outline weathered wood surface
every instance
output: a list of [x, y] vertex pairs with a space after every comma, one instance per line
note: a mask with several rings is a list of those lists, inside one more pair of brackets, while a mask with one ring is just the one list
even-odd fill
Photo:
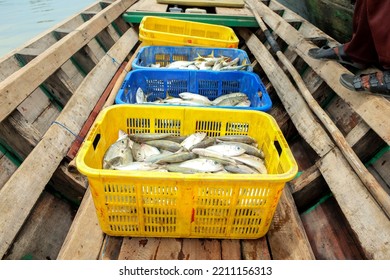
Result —
[[113, 76], [120, 65], [113, 63], [113, 57], [120, 63], [124, 60], [131, 49], [138, 40], [138, 36], [133, 29], [129, 29], [99, 63], [88, 75], [70, 100], [57, 119], [55, 124], [51, 126], [42, 139], [18, 169], [0, 191], [0, 210], [3, 214], [0, 217], [0, 256], [4, 255], [45, 186], [67, 152], [75, 136], [63, 127], [65, 127], [74, 133], [78, 133], [86, 119], [92, 110], [94, 105], [102, 93], [100, 89], [105, 87]]
[[132, 11], [145, 11], [162, 12], [166, 12], [168, 8], [168, 4], [165, 4], [157, 3], [157, 0], [142, 0], [140, 1], [139, 1], [133, 5], [127, 10]]
[[341, 214], [336, 201], [333, 197], [328, 197], [326, 200], [322, 201], [301, 215], [303, 223], [308, 234], [313, 250], [318, 259], [333, 260], [344, 260], [365, 259], [364, 255], [356, 245], [353, 239], [354, 237], [345, 226], [346, 222], [343, 215]]
[[315, 257], [305, 231], [293, 200], [288, 184], [284, 189], [278, 204], [277, 209], [268, 233], [267, 233], [269, 244], [272, 254], [272, 258], [276, 260], [310, 260], [315, 259]]
[[61, 248], [56, 258], [62, 260], [84, 260], [97, 259], [102, 245], [104, 236], [99, 225], [90, 190], [88, 189], [85, 194], [76, 216], [73, 222]]
[[369, 194], [356, 176], [351, 171], [349, 166], [342, 163], [345, 161], [339, 151], [333, 150], [327, 156], [322, 158], [318, 163], [320, 170], [328, 184], [341, 209], [346, 217], [353, 231], [361, 245], [364, 252], [368, 259], [390, 259], [390, 231], [390, 221], [383, 213], [377, 204]]
[[132, 5], [137, 0], [125, 0], [123, 1], [117, 1], [111, 5], [84, 24], [50, 47], [38, 57], [32, 61], [25, 67], [9, 76], [5, 80], [0, 83], [0, 121], [4, 120], [29, 94], [41, 84], [76, 52], [91, 40]]
[[9, 252], [4, 259], [11, 260], [29, 259], [40, 260], [51, 260], [56, 258], [74, 218], [74, 209], [72, 209], [68, 202], [64, 201], [50, 193], [44, 191], [34, 207], [34, 210], [27, 220], [25, 224], [15, 240]]

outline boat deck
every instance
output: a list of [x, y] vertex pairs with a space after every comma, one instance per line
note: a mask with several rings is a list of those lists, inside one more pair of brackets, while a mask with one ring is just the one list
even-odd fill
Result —
[[[230, 259], [390, 259], [390, 224], [386, 207], [381, 205], [347, 161], [345, 153], [332, 140], [328, 131], [296, 88], [280, 62], [270, 50], [262, 34], [254, 22], [253, 14], [246, 8], [215, 8], [216, 14], [210, 20], [223, 16], [240, 17], [245, 20], [233, 28], [240, 39], [240, 47], [248, 52], [255, 72], [259, 74], [273, 101], [273, 107], [269, 113], [276, 119], [292, 150], [299, 166], [300, 176], [287, 184], [282, 194], [269, 232], [263, 238], [252, 240], [189, 239], [181, 238], [139, 238], [106, 236], [100, 229], [86, 178], [75, 171], [74, 160], [78, 148], [100, 110], [113, 104], [113, 98], [126, 73], [131, 70], [131, 60], [140, 48], [137, 30], [137, 13], [166, 13], [168, 6], [152, 0], [99, 1], [73, 19], [57, 26], [37, 40], [23, 46], [0, 61], [2, 72], [0, 92], [1, 141], [0, 166], [5, 168], [0, 177], [0, 229], [0, 254], [3, 259], [35, 258], [40, 259], [188, 259], [196, 260]], [[353, 94], [337, 83], [340, 74], [350, 70], [335, 62], [315, 61], [306, 55], [308, 49], [326, 37], [332, 45], [337, 42], [303, 19], [277, 2], [272, 0], [257, 2], [258, 11], [277, 39], [285, 54], [298, 70], [314, 98], [331, 118], [361, 160], [375, 179], [373, 184], [386, 204], [390, 187], [388, 149], [390, 141], [390, 102], [382, 97]], [[7, 92], [19, 92], [8, 97]], [[126, 19], [126, 12], [134, 18]]]

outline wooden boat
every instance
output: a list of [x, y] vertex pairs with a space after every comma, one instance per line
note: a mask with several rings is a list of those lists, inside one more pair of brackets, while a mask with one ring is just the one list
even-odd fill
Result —
[[[0, 62], [0, 121], [1, 148], [0, 157], [0, 255], [2, 259], [220, 259], [280, 259], [390, 259], [389, 186], [390, 102], [383, 97], [352, 93], [338, 83], [339, 74], [350, 71], [334, 61], [316, 61], [307, 56], [307, 51], [323, 36], [335, 45], [335, 40], [276, 1], [256, 1], [256, 10], [274, 34], [285, 55], [300, 73], [314, 100], [308, 103], [295, 85], [288, 72], [268, 46], [263, 35], [253, 23], [253, 14], [246, 8], [215, 7], [215, 17], [239, 17], [249, 25], [233, 27], [240, 40], [239, 48], [246, 50], [256, 73], [261, 77], [273, 101], [273, 107], [269, 113], [276, 119], [292, 150], [299, 166], [300, 176], [286, 184], [269, 231], [264, 237], [254, 240], [150, 238], [114, 237], [103, 234], [100, 228], [86, 178], [76, 171], [72, 163], [78, 148], [100, 110], [113, 103], [113, 97], [130, 68], [132, 56], [139, 50], [138, 25], [124, 20], [124, 14], [135, 12], [166, 12], [168, 7], [153, 0], [133, 0], [111, 1], [106, 0], [97, 2], [78, 14], [2, 58]], [[352, 168], [347, 151], [352, 148], [360, 164], [365, 164], [369, 174]], [[313, 111], [319, 105], [338, 130], [330, 130]], [[340, 147], [333, 136], [341, 133], [346, 139], [348, 147]]]

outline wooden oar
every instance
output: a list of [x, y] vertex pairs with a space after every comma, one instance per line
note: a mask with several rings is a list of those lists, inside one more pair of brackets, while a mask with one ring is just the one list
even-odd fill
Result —
[[328, 130], [333, 139], [349, 163], [373, 197], [386, 214], [389, 219], [390, 217], [390, 200], [389, 196], [382, 187], [364, 165], [349, 145], [346, 139], [323, 109], [318, 104], [306, 86], [303, 80], [295, 68], [280, 49], [278, 45], [257, 11], [253, 0], [245, 0], [246, 5], [254, 15], [258, 23], [273, 51], [289, 72], [296, 83], [302, 95], [312, 110]]

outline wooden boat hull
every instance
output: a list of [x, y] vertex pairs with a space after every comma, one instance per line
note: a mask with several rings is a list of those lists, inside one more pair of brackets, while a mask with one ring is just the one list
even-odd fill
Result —
[[[281, 197], [272, 223], [266, 237], [254, 240], [181, 239], [159, 238], [134, 238], [112, 237], [103, 234], [98, 224], [94, 206], [86, 178], [74, 171], [73, 159], [81, 142], [101, 108], [111, 105], [126, 72], [131, 71], [131, 57], [140, 49], [137, 26], [124, 21], [123, 13], [145, 10], [148, 6], [159, 12], [166, 10], [166, 5], [150, 5], [156, 0], [98, 2], [77, 15], [4, 57], [0, 61], [0, 113], [1, 119], [0, 192], [0, 254], [2, 259], [32, 258], [37, 259], [293, 259], [390, 259], [389, 239], [390, 223], [387, 214], [349, 163], [343, 150], [336, 145], [329, 132], [312, 111], [313, 107], [308, 104], [268, 48], [261, 33], [255, 33], [256, 27], [233, 27], [240, 40], [239, 48], [247, 50], [254, 70], [262, 79], [273, 101], [273, 107], [269, 113], [276, 119], [298, 162], [300, 175], [286, 186]], [[274, 33], [285, 54], [298, 70], [316, 101], [332, 119], [362, 162], [367, 163], [368, 169], [385, 194], [389, 191], [388, 165], [390, 134], [390, 102], [382, 97], [351, 93], [338, 84], [339, 75], [349, 70], [334, 62], [315, 61], [306, 55], [308, 49], [314, 46], [310, 39], [326, 34], [276, 1], [256, 1], [260, 15]], [[218, 8], [215, 13], [226, 16], [239, 15], [254, 17], [248, 9]], [[337, 43], [333, 38], [328, 37], [331, 43]]]

